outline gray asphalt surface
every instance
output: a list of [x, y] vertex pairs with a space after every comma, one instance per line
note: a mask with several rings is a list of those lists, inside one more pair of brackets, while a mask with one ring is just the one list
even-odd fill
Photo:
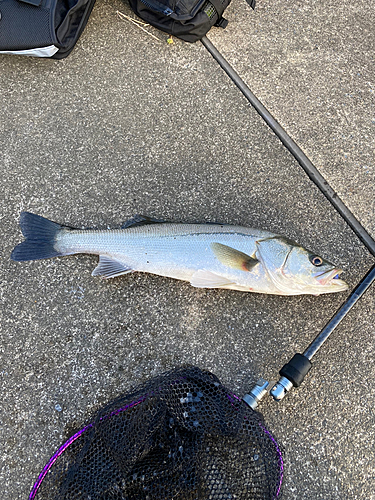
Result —
[[[76, 256], [29, 263], [12, 263], [8, 255], [22, 239], [18, 224], [20, 211], [28, 210], [74, 227], [116, 228], [136, 213], [186, 222], [224, 222], [258, 227], [288, 236], [341, 266], [351, 289], [375, 261], [200, 43], [192, 45], [176, 40], [168, 46], [166, 35], [151, 29], [158, 41], [117, 17], [116, 10], [132, 15], [125, 3], [98, 0], [89, 22], [73, 53], [64, 61], [40, 60], [9, 56], [0, 56], [2, 105], [0, 109], [1, 192], [0, 293], [1, 334], [0, 481], [3, 500], [26, 499], [42, 467], [73, 429], [82, 426], [94, 410], [119, 393], [168, 369], [187, 363], [209, 369], [240, 396], [247, 392], [260, 376], [275, 381], [279, 368], [297, 351], [302, 352], [339, 307], [349, 292], [324, 296], [278, 297], [229, 291], [192, 289], [187, 283], [138, 273], [107, 281], [90, 277], [97, 259], [89, 256]], [[279, 1], [268, 4], [259, 0], [255, 14], [238, 0], [234, 0], [226, 16], [231, 22], [226, 30], [213, 29], [208, 36], [312, 160], [370, 233], [374, 234], [374, 83], [373, 33], [368, 31], [373, 13], [366, 2], [320, 3], [319, 9], [299, 1], [293, 8]], [[259, 408], [286, 451], [285, 499], [374, 499], [375, 460], [374, 447], [374, 288], [370, 289], [314, 359], [314, 367], [299, 390], [293, 391], [280, 405], [266, 399]]]

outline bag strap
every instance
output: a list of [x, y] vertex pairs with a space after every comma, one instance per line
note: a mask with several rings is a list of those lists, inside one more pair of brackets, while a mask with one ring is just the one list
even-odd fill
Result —
[[255, 10], [256, 0], [246, 0], [249, 6], [254, 10]]
[[220, 28], [224, 29], [226, 28], [228, 24], [228, 20], [226, 18], [222, 17], [221, 16], [215, 24], [216, 27], [220, 27]]
[[[215, 24], [216, 27], [219, 27], [224, 29], [226, 28], [228, 24], [228, 20], [223, 17], [220, 13], [221, 12], [222, 13], [224, 9], [223, 10], [223, 5], [220, 0], [209, 0], [209, 1], [214, 7], [219, 17], [216, 23]], [[246, 0], [246, 1], [250, 7], [254, 10], [256, 4], [256, 0]]]
[[[220, 1], [222, 0], [209, 0], [209, 2], [213, 4], [219, 16], [220, 18], [221, 16], [221, 14], [224, 10], [223, 3]], [[256, 0], [246, 0], [246, 1], [250, 7], [254, 10], [256, 5]]]
[[219, 17], [219, 21], [221, 17], [223, 12], [224, 12], [225, 8], [221, 0], [208, 0], [214, 7]]
[[42, 2], [42, 0], [17, 0], [19, 1], [23, 3], [24, 3], [35, 6], [35, 7], [39, 7]]

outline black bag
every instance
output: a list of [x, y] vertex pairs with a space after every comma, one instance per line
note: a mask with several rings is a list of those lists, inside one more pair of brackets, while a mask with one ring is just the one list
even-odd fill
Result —
[[96, 0], [0, 0], [0, 53], [36, 56], [41, 57], [52, 57], [56, 59], [61, 59], [69, 55], [82, 32], [87, 22]]
[[[225, 28], [229, 22], [221, 16], [232, 0], [129, 0], [130, 6], [137, 15], [148, 23], [161, 30], [189, 42], [194, 42], [201, 39], [210, 29], [213, 25]], [[255, 8], [255, 0], [246, 0], [253, 9]]]

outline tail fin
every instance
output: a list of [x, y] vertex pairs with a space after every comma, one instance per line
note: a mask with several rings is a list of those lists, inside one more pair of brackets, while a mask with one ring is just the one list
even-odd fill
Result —
[[26, 239], [26, 240], [15, 247], [11, 255], [11, 259], [15, 261], [24, 261], [44, 259], [59, 256], [63, 254], [55, 250], [54, 246], [57, 233], [64, 227], [38, 215], [27, 212], [22, 212], [20, 218], [20, 224], [21, 230]]

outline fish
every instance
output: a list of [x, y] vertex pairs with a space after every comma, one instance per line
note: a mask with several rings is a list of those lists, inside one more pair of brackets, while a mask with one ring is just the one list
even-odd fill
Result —
[[200, 224], [168, 222], [138, 215], [130, 219], [119, 229], [107, 230], [77, 229], [51, 221], [41, 216], [28, 212], [22, 212], [20, 216], [20, 227], [25, 239], [12, 250], [11, 259], [19, 262], [79, 254], [93, 254], [99, 256], [99, 261], [91, 275], [109, 279], [137, 271], [187, 281], [194, 287], [210, 289], [216, 288], [277, 295], [322, 294], [345, 291], [349, 286], [339, 277], [343, 271], [318, 255], [306, 249], [288, 238], [267, 231], [234, 225], [210, 223]]

